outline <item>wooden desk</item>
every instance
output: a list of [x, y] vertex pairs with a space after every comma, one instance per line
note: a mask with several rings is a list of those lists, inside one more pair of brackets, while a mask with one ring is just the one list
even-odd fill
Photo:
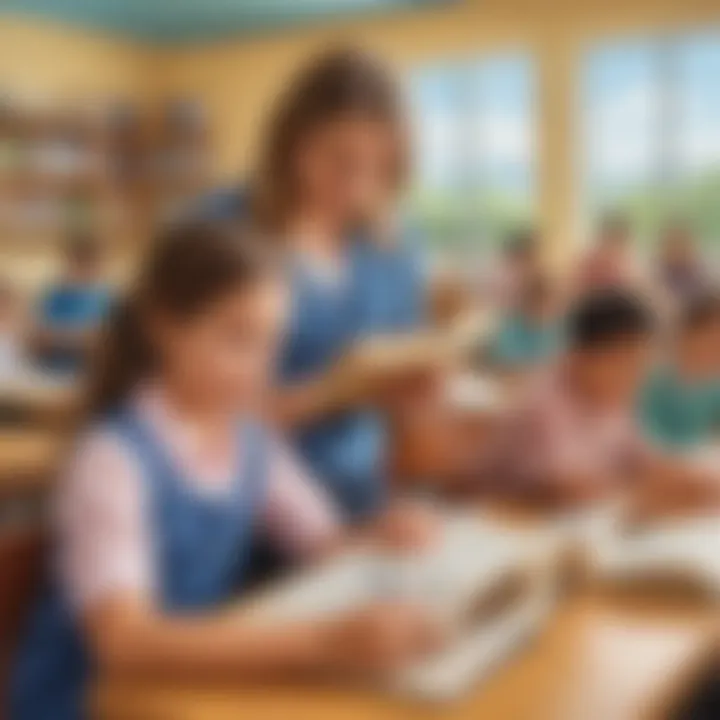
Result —
[[669, 703], [677, 701], [699, 674], [716, 643], [715, 613], [681, 603], [650, 606], [638, 599], [633, 601], [590, 592], [563, 602], [542, 635], [478, 687], [476, 692], [452, 705], [437, 707], [416, 704], [368, 690], [308, 687], [298, 688], [205, 688], [186, 685], [144, 687], [107, 681], [100, 683], [94, 698], [97, 715], [101, 720], [163, 719], [184, 720], [223, 720], [281, 718], [304, 720], [423, 720], [427, 718], [449, 720], [660, 720]]
[[64, 444], [62, 436], [56, 432], [40, 430], [0, 430], [0, 499], [5, 499], [13, 495], [34, 493], [45, 489], [56, 472]]

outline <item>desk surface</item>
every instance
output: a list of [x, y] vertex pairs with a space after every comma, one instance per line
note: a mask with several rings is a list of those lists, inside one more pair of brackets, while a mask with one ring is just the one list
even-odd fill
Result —
[[247, 688], [141, 687], [104, 682], [98, 687], [95, 699], [99, 717], [105, 720], [172, 718], [176, 720], [235, 720], [242, 717], [257, 719], [291, 717], [300, 720], [383, 720], [436, 718], [440, 720], [642, 720], [662, 717], [662, 708], [680, 697], [707, 662], [717, 640], [714, 612], [682, 602], [649, 605], [639, 600], [589, 592], [563, 602], [542, 634], [465, 698], [446, 707], [434, 707], [386, 697], [374, 692], [334, 688]]

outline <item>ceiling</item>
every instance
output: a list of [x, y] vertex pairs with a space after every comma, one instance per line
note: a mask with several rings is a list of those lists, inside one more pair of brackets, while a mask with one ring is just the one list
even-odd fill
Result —
[[0, 13], [40, 17], [86, 27], [118, 33], [138, 39], [167, 43], [206, 40], [236, 34], [252, 34], [277, 28], [370, 13], [380, 13], [436, 4], [457, 2], [461, 0], [0, 0]]

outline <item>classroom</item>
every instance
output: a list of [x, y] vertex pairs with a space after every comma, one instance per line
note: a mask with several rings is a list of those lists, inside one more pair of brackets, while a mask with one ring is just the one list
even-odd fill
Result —
[[232, 718], [510, 720], [714, 720], [720, 718], [720, 1], [706, 0], [185, 0], [3, 0], [0, 9], [0, 720], [223, 720]]

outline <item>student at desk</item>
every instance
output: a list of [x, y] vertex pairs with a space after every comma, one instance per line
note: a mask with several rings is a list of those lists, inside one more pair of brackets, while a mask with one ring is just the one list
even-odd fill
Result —
[[705, 294], [685, 302], [676, 326], [670, 359], [653, 373], [643, 389], [640, 402], [640, 412], [645, 432], [657, 443], [670, 449], [684, 450], [720, 439], [720, 296]]
[[629, 221], [621, 215], [609, 215], [601, 219], [594, 245], [581, 260], [574, 283], [574, 294], [581, 296], [588, 291], [612, 288], [638, 288], [643, 282], [633, 256], [633, 239], [632, 228]]
[[519, 404], [501, 424], [489, 450], [485, 468], [489, 478], [499, 478], [503, 485], [499, 490], [559, 503], [586, 502], [609, 495], [631, 480], [636, 488], [684, 501], [702, 503], [720, 500], [720, 475], [664, 455], [643, 442], [634, 412], [635, 400], [652, 355], [654, 320], [648, 309], [633, 294], [609, 290], [594, 293], [579, 300], [570, 313], [566, 331], [567, 349], [553, 366], [541, 372], [524, 394]]
[[33, 335], [31, 339], [35, 357], [43, 370], [58, 374], [74, 374], [86, 367], [87, 353], [93, 336], [107, 313], [110, 303], [110, 292], [104, 276], [104, 265], [103, 250], [94, 238], [84, 235], [76, 235], [68, 239], [64, 247], [64, 267], [62, 277], [45, 292], [40, 301]]
[[386, 494], [386, 435], [382, 406], [397, 384], [389, 383], [371, 353], [361, 352], [366, 338], [411, 331], [423, 322], [424, 284], [419, 262], [406, 238], [391, 219], [406, 175], [405, 121], [396, 86], [384, 67], [375, 59], [352, 49], [330, 52], [313, 63], [294, 80], [272, 119], [254, 197], [258, 220], [283, 238], [290, 257], [293, 308], [281, 355], [276, 413], [301, 455], [352, 521], [367, 517], [383, 506]]
[[[213, 614], [243, 583], [244, 562], [254, 529], [260, 524], [275, 541], [305, 562], [344, 542], [342, 526], [331, 503], [257, 417], [287, 299], [282, 278], [264, 244], [230, 228], [191, 226], [172, 229], [157, 242], [132, 296], [115, 317], [93, 387], [90, 422], [62, 486], [58, 519], [58, 550], [51, 575], [32, 617], [15, 667], [10, 716], [15, 720], [77, 720], [85, 715], [82, 699], [95, 670], [127, 676], [208, 677], [232, 682], [277, 674], [332, 671], [362, 672], [396, 664], [420, 652], [436, 639], [435, 627], [425, 613], [399, 602], [369, 607], [359, 613], [315, 621], [270, 624]], [[415, 545], [429, 540], [428, 526], [415, 525], [399, 539], [381, 522], [370, 532]]]
[[501, 372], [514, 372], [525, 371], [549, 360], [561, 349], [562, 335], [561, 323], [557, 314], [557, 304], [554, 291], [549, 281], [540, 275], [529, 280], [519, 294], [519, 298], [514, 307], [510, 309], [502, 319], [489, 347], [489, 362]]

